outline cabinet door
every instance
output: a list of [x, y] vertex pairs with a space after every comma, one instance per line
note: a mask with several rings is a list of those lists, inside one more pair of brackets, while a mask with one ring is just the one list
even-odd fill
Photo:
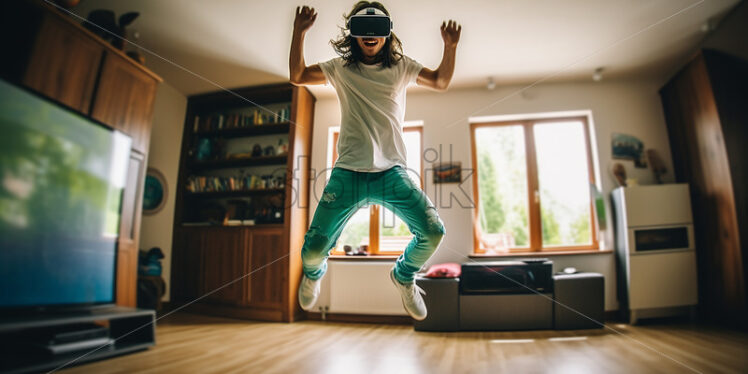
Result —
[[45, 14], [35, 44], [32, 50], [28, 66], [23, 79], [24, 84], [85, 114], [89, 113], [97, 75], [105, 48], [79, 30], [59, 19], [55, 15]]
[[251, 231], [250, 245], [248, 246], [250, 254], [248, 266], [251, 272], [250, 279], [249, 305], [266, 308], [280, 308], [282, 304], [282, 293], [285, 289], [288, 261], [287, 252], [282, 246], [282, 228], [256, 228]]
[[133, 148], [147, 154], [151, 128], [151, 119], [156, 90], [158, 82], [123, 57], [111, 52], [106, 52], [91, 116], [131, 136], [133, 140]]
[[206, 301], [214, 303], [236, 305], [241, 303], [241, 299], [245, 289], [242, 277], [245, 273], [243, 250], [246, 230], [239, 228], [212, 228], [209, 234], [204, 237], [202, 245], [204, 267], [203, 272], [204, 279], [203, 290], [205, 294], [210, 294], [205, 297]]
[[124, 190], [122, 203], [117, 264], [117, 305], [135, 307], [136, 305], [137, 266], [139, 243], [139, 230], [141, 213], [143, 189], [142, 189], [145, 170], [145, 157], [137, 152], [132, 152], [127, 173], [127, 183]]
[[179, 228], [174, 239], [172, 263], [172, 300], [188, 302], [194, 300], [203, 294], [203, 244], [206, 236], [205, 229], [195, 227]]

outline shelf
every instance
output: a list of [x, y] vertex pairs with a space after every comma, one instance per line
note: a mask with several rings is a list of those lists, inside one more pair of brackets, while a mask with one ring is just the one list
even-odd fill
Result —
[[211, 169], [231, 168], [255, 166], [270, 165], [286, 165], [288, 157], [286, 154], [281, 156], [263, 156], [247, 158], [203, 161], [196, 161], [190, 162], [189, 167], [192, 171]]
[[267, 194], [280, 193], [284, 193], [286, 188], [269, 188], [267, 189], [236, 190], [234, 191], [220, 191], [198, 192], [189, 192], [185, 193], [185, 197], [196, 198], [214, 198], [235, 197], [239, 197], [259, 195]]
[[110, 348], [100, 349], [96, 348], [70, 353], [57, 355], [42, 359], [21, 354], [16, 355], [8, 358], [6, 366], [1, 367], [4, 373], [51, 372], [61, 369], [66, 369], [90, 362], [144, 350], [149, 348], [155, 346], [155, 343], [147, 342], [149, 343], [121, 344], [116, 343]]
[[276, 134], [288, 134], [290, 127], [290, 122], [282, 122], [284, 123], [270, 124], [254, 125], [246, 127], [227, 129], [208, 131], [199, 131], [194, 133], [195, 136], [202, 137], [218, 137], [229, 138], [246, 137], [259, 135]]
[[[62, 311], [50, 314], [30, 314], [18, 315], [3, 319], [0, 323], [0, 342], [16, 342], [20, 344], [5, 345], [0, 353], [0, 372], [16, 373], [56, 371], [60, 366], [77, 365], [87, 362], [147, 349], [155, 345], [155, 332], [156, 326], [155, 311], [141, 309], [118, 307], [104, 307], [87, 311]], [[108, 321], [109, 335], [116, 341], [112, 347], [87, 349], [53, 356], [29, 353], [26, 349], [28, 345], [22, 344], [27, 336], [59, 327], [96, 321]]]
[[182, 223], [180, 226], [183, 228], [195, 228], [202, 229], [206, 228], [215, 229], [223, 229], [246, 228], [283, 228], [283, 223], [257, 223], [253, 225], [232, 225], [204, 224], [196, 224]]

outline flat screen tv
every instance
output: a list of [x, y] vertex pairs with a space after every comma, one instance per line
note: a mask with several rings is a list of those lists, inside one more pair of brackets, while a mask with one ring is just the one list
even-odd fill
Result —
[[34, 93], [0, 80], [0, 311], [47, 310], [74, 308], [87, 308], [114, 303], [117, 248], [121, 207], [132, 140], [127, 136]]

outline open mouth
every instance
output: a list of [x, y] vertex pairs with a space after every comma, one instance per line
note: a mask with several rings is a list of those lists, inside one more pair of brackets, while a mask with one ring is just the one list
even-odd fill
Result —
[[375, 39], [363, 39], [363, 44], [368, 47], [373, 47], [377, 45], [378, 43], [379, 42]]

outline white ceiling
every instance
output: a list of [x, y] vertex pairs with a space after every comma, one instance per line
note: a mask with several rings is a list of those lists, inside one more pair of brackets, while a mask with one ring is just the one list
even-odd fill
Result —
[[[596, 67], [604, 67], [604, 79], [629, 78], [659, 79], [672, 73], [688, 56], [706, 35], [700, 28], [707, 22], [718, 23], [740, 0], [503, 0], [499, 1], [477, 0], [464, 1], [428, 0], [394, 1], [383, 1], [392, 15], [394, 31], [403, 42], [404, 52], [428, 67], [436, 68], [441, 60], [442, 46], [439, 27], [443, 20], [454, 19], [463, 25], [452, 87], [471, 87], [484, 86], [489, 75], [499, 84], [524, 84], [539, 81], [588, 80]], [[288, 80], [288, 60], [294, 11], [299, 1], [280, 0], [264, 1], [230, 0], [83, 0], [72, 11], [84, 17], [93, 9], [113, 9], [118, 15], [128, 10], [142, 13], [129, 29], [138, 31], [140, 38], [137, 43], [161, 57], [146, 53], [147, 65], [172, 85], [187, 95], [207, 91]], [[307, 4], [316, 8], [319, 14], [306, 39], [305, 54], [308, 65], [336, 57], [328, 41], [338, 35], [343, 13], [350, 10], [355, 0], [308, 0]], [[317, 96], [333, 95], [331, 87], [320, 87], [313, 90]]]

